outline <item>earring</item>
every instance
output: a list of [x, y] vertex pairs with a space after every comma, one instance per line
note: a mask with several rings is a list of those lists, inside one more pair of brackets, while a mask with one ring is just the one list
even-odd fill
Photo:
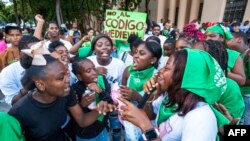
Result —
[[155, 64], [153, 63], [155, 62], [151, 62], [151, 65]]
[[41, 90], [39, 91], [44, 91], [45, 89], [45, 87], [40, 84], [39, 83], [37, 89]]

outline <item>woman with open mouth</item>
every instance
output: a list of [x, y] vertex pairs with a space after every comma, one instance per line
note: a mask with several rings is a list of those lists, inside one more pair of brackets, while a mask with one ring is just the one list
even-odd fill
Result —
[[[97, 70], [98, 74], [102, 74], [105, 75], [107, 80], [111, 87], [116, 83], [121, 84], [122, 76], [123, 73], [125, 68], [125, 64], [120, 60], [111, 56], [113, 45], [113, 43], [110, 37], [104, 34], [99, 34], [101, 35], [98, 35], [92, 40], [91, 45], [91, 49], [95, 55], [93, 56], [88, 57], [88, 59], [92, 61], [94, 64]], [[109, 117], [110, 125], [110, 129], [112, 136], [113, 141], [120, 141], [121, 139], [121, 125], [118, 119], [118, 113], [119, 112], [115, 111], [111, 113], [110, 114], [110, 119]]]
[[[124, 99], [126, 99], [137, 105], [138, 103], [141, 99], [144, 94], [143, 88], [143, 84], [147, 81], [153, 76], [156, 71], [157, 73], [158, 62], [162, 54], [161, 46], [157, 42], [151, 41], [146, 41], [138, 45], [135, 50], [133, 56], [133, 64], [127, 67], [126, 70], [123, 75], [123, 84], [120, 88], [120, 93]], [[142, 138], [142, 134], [139, 129], [139, 128], [130, 123], [126, 121], [124, 121], [125, 132], [125, 136], [126, 140], [130, 141], [139, 140], [143, 140]]]

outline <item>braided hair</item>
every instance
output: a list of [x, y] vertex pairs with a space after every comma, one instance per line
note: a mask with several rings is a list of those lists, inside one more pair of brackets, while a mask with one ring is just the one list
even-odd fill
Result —
[[221, 67], [227, 77], [228, 60], [228, 54], [226, 49], [223, 43], [219, 41], [209, 40], [205, 41], [204, 41], [208, 48], [208, 51], [207, 51], [211, 56], [215, 58]]
[[72, 64], [72, 71], [77, 77], [78, 73], [79, 75], [82, 68], [82, 64], [88, 61], [91, 62], [92, 62], [92, 61], [86, 58], [76, 58]]

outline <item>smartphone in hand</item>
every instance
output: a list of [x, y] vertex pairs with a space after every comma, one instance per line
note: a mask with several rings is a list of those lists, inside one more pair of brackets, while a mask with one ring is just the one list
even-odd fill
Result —
[[[91, 109], [95, 108], [96, 106], [96, 101], [93, 101], [89, 106], [88, 104], [88, 108]], [[93, 91], [89, 91], [91, 92], [87, 93], [88, 95], [95, 98], [95, 92]]]

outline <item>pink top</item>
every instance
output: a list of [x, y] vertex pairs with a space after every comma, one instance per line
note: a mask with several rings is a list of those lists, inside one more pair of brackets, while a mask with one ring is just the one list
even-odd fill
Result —
[[0, 43], [0, 53], [4, 52], [7, 48], [7, 45], [4, 40], [1, 40]]

